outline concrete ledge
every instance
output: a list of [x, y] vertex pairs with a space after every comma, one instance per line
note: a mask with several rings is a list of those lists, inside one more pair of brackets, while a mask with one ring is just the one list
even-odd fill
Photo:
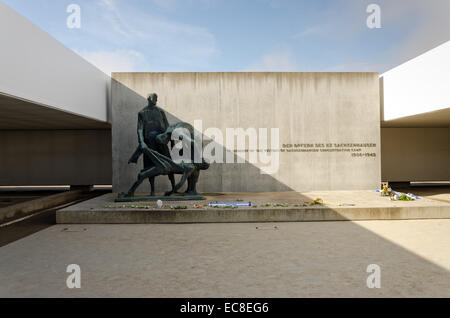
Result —
[[73, 201], [80, 197], [83, 192], [84, 191], [79, 190], [75, 191], [69, 191], [52, 195], [47, 196], [37, 199], [28, 201], [5, 207], [0, 209], [0, 224], [19, 218], [24, 217], [37, 211], [59, 206], [66, 203]]
[[[322, 193], [325, 205], [321, 206], [293, 207], [260, 207], [228, 209], [224, 208], [193, 208], [194, 202], [180, 202], [176, 204], [188, 206], [187, 209], [180, 210], [170, 209], [170, 205], [165, 202], [165, 208], [158, 209], [155, 204], [145, 202], [127, 206], [113, 203], [114, 195], [109, 194], [57, 211], [56, 218], [57, 223], [66, 224], [136, 224], [159, 223], [232, 223], [261, 222], [296, 222], [382, 220], [431, 219], [443, 219], [450, 218], [450, 204], [425, 199], [409, 202], [393, 202], [370, 191], [349, 191], [355, 196], [360, 198], [364, 195], [373, 200], [372, 204], [345, 203], [346, 205], [354, 204], [354, 206], [341, 206], [335, 202], [327, 203], [340, 194], [344, 201], [348, 201], [349, 193], [342, 191], [331, 191]], [[205, 195], [209, 201], [222, 200], [233, 197], [237, 197], [261, 204], [263, 198], [267, 198], [266, 202], [281, 203], [280, 199], [291, 201], [296, 197], [298, 201], [318, 197], [311, 193], [307, 195], [293, 192], [275, 194], [269, 192], [267, 195], [250, 193], [226, 194], [223, 198]], [[278, 198], [278, 202], [274, 202], [274, 196]], [[205, 204], [205, 200], [199, 204]]]

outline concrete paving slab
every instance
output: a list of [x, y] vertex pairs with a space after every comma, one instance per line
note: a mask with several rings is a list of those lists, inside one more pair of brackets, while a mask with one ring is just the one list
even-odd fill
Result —
[[[207, 224], [73, 225], [56, 225], [0, 248], [0, 297], [374, 297], [450, 297], [450, 220], [412, 220], [406, 221], [260, 223]], [[81, 289], [69, 289], [65, 283], [69, 275], [66, 271], [68, 264], [78, 264], [81, 269]], [[366, 270], [371, 263], [380, 266], [380, 288], [369, 289], [366, 282], [370, 274]]]
[[[229, 193], [204, 193], [206, 200], [198, 201], [163, 202], [163, 208], [158, 208], [155, 202], [148, 202], [118, 203], [113, 201], [117, 195], [112, 193], [57, 211], [56, 218], [57, 223], [64, 224], [88, 224], [179, 223], [223, 223], [246, 222], [287, 222], [310, 221], [388, 220], [425, 219], [439, 219], [450, 218], [450, 203], [425, 198], [418, 200], [405, 202], [401, 201], [392, 201], [386, 197], [381, 197], [376, 191], [323, 191], [302, 193], [294, 192]], [[235, 209], [207, 207], [208, 202], [224, 202], [249, 201], [253, 203], [253, 207], [240, 207]], [[323, 205], [311, 206], [304, 202], [310, 202], [320, 197], [324, 203]], [[186, 207], [186, 209], [175, 209], [179, 207]]]

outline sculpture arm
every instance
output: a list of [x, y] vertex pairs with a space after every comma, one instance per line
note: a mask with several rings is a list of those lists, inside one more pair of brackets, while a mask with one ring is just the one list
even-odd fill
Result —
[[141, 113], [139, 113], [138, 118], [137, 128], [138, 140], [139, 145], [141, 148], [145, 148], [148, 146], [145, 144], [144, 137], [144, 125]]
[[132, 163], [137, 163], [137, 162], [139, 158], [142, 154], [142, 148], [139, 146], [138, 146], [135, 151], [130, 158], [128, 162], [129, 164]]

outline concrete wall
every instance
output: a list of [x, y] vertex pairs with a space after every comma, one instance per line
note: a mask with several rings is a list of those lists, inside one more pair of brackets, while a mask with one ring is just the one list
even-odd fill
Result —
[[381, 75], [383, 87], [384, 113], [384, 121], [392, 120], [398, 118], [429, 112], [450, 107], [450, 91], [448, 88], [450, 81], [450, 40], [440, 46], [429, 51]]
[[[127, 166], [127, 161], [137, 145], [136, 124], [138, 111], [146, 105], [144, 96], [151, 92], [158, 92], [159, 104], [169, 115], [169, 122], [184, 121], [192, 123], [200, 118], [203, 122], [203, 128], [218, 127], [226, 137], [226, 128], [278, 128], [280, 148], [279, 157], [279, 170], [272, 175], [261, 174], [262, 163], [214, 164], [200, 176], [199, 187], [200, 191], [263, 191], [357, 189], [373, 189], [379, 187], [381, 177], [380, 168], [380, 131], [379, 82], [377, 73], [113, 73], [112, 95], [113, 185], [115, 191], [125, 191], [132, 183], [143, 164]], [[296, 144], [312, 144], [317, 152], [289, 152]], [[159, 177], [159, 192], [169, 189], [165, 177]], [[368, 147], [344, 147], [342, 143], [360, 143], [373, 144]], [[137, 192], [149, 191], [146, 181]]]
[[12, 9], [0, 1], [0, 93], [5, 94], [36, 103], [100, 121], [109, 121], [109, 97], [110, 77], [102, 72]]
[[0, 185], [5, 186], [38, 185], [72, 185], [111, 184], [112, 177], [111, 158], [111, 130], [29, 130], [27, 131], [0, 131]]
[[382, 176], [383, 181], [450, 181], [450, 128], [381, 128], [381, 134]]

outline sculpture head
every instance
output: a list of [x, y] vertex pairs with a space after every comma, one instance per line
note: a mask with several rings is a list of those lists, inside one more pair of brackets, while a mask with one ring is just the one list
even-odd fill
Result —
[[150, 94], [149, 94], [147, 98], [149, 105], [154, 106], [158, 103], [157, 102], [158, 97], [156, 93], [152, 93]]

